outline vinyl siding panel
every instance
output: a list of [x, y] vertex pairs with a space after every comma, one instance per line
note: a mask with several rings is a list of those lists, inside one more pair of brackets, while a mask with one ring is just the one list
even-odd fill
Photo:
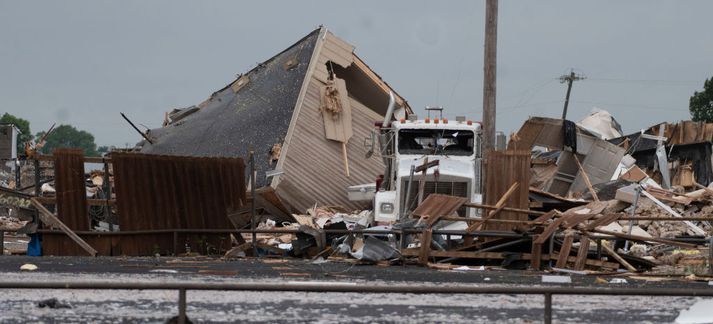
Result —
[[338, 205], [353, 209], [368, 207], [348, 200], [346, 190], [348, 186], [373, 182], [379, 174], [383, 173], [384, 166], [378, 151], [370, 159], [365, 159], [366, 149], [363, 144], [364, 138], [369, 137], [375, 121], [384, 118], [351, 97], [353, 135], [346, 145], [350, 171], [350, 177], [346, 177], [342, 152], [341, 143], [325, 139], [324, 126], [320, 110], [319, 89], [323, 83], [313, 77], [308, 87], [303, 105], [300, 110], [292, 137], [289, 150], [284, 157], [283, 169], [285, 173], [276, 189], [281, 198], [298, 212], [304, 212], [315, 204], [322, 205]]

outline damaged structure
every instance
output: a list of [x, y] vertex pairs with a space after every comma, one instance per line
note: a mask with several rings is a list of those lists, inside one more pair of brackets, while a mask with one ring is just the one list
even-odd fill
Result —
[[[247, 157], [250, 151], [255, 152], [256, 186], [274, 190], [279, 200], [272, 196], [272, 202], [285, 212], [302, 212], [316, 203], [343, 206], [350, 209], [365, 208], [364, 204], [347, 199], [346, 187], [375, 181], [384, 168], [381, 158], [378, 154], [367, 159], [364, 139], [370, 137], [375, 121], [383, 120], [392, 89], [354, 53], [354, 47], [337, 37], [322, 26], [280, 53], [246, 73], [196, 106], [175, 110], [167, 114], [163, 127], [148, 131], [146, 135], [151, 141], [143, 140], [137, 147], [141, 153], [150, 154], [210, 157]], [[402, 114], [411, 110], [405, 100], [395, 94], [397, 104]]]

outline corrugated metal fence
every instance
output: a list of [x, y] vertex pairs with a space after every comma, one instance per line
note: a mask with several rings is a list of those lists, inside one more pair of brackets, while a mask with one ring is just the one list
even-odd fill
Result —
[[53, 150], [55, 172], [55, 184], [58, 216], [62, 222], [70, 228], [78, 231], [90, 229], [90, 221], [87, 210], [86, 199], [86, 190], [84, 170], [84, 158], [82, 149], [66, 148], [59, 148]]
[[[227, 217], [227, 212], [244, 206], [246, 202], [245, 167], [243, 160], [238, 158], [203, 158], [114, 152], [111, 156], [119, 226], [120, 232], [157, 231], [156, 233], [126, 233], [128, 235], [79, 234], [102, 255], [152, 255], [156, 253], [167, 254], [176, 251], [183, 252], [187, 250], [204, 253], [211, 248], [224, 251], [230, 247], [230, 241], [225, 234], [206, 234], [174, 233], [164, 230], [183, 229], [234, 229]], [[55, 169], [58, 176], [57, 200], [59, 216], [73, 231], [89, 230], [85, 199], [81, 204], [74, 200], [85, 197], [83, 162], [82, 152], [55, 151]], [[43, 244], [45, 255], [85, 255], [82, 250], [62, 234], [46, 233]], [[73, 180], [81, 179], [81, 187], [75, 182], [63, 182], [75, 186], [70, 190], [60, 186], [60, 180], [71, 176]], [[60, 199], [60, 189], [67, 193]], [[84, 206], [84, 211], [80, 214], [79, 206]]]

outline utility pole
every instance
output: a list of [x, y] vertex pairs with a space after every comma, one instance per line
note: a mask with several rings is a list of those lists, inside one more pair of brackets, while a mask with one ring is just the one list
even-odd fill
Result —
[[483, 100], [483, 158], [485, 158], [490, 151], [494, 149], [495, 141], [496, 117], [496, 65], [497, 43], [497, 28], [498, 0], [486, 0], [485, 33], [484, 56]]
[[560, 78], [560, 82], [563, 83], [567, 82], [568, 86], [562, 115], [562, 120], [566, 119], [567, 112], [570, 95], [573, 82], [576, 81], [585, 79], [586, 77], [582, 75], [576, 75], [572, 69], [569, 75], [562, 75]]

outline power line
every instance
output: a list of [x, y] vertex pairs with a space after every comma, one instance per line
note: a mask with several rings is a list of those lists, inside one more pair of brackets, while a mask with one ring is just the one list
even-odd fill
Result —
[[700, 84], [702, 81], [686, 80], [679, 80], [647, 79], [630, 79], [608, 78], [588, 78], [588, 80], [598, 82], [624, 83], [646, 83], [650, 84], [671, 85], [679, 85], [681, 86], [691, 84]]

